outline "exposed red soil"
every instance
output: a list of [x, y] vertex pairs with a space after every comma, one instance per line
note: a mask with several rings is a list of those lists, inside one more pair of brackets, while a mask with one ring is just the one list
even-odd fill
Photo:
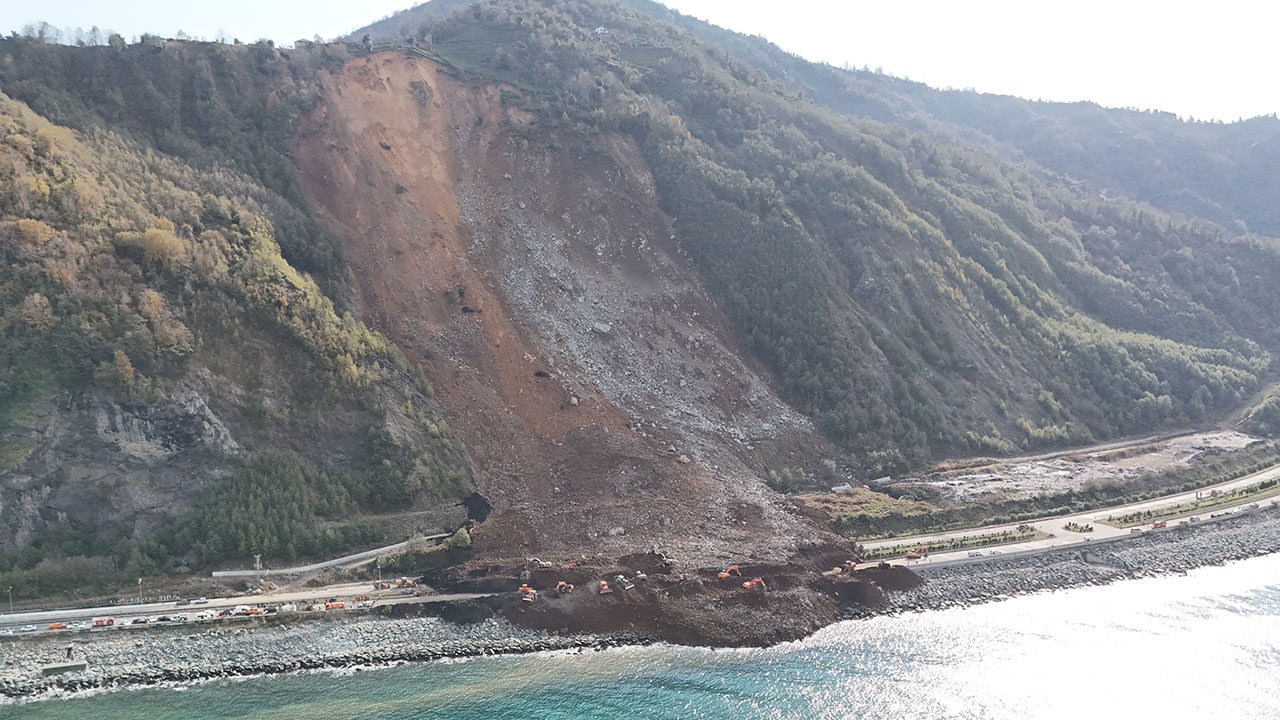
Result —
[[[815, 463], [826, 442], [801, 422], [732, 439], [718, 436], [713, 420], [790, 413], [768, 390], [695, 273], [680, 259], [669, 219], [659, 210], [648, 170], [632, 142], [617, 136], [580, 137], [546, 127], [535, 116], [503, 104], [499, 87], [464, 83], [425, 59], [388, 53], [351, 60], [341, 72], [323, 77], [322, 100], [301, 124], [296, 156], [307, 196], [347, 239], [347, 254], [362, 319], [394, 341], [425, 373], [447, 418], [477, 466], [480, 490], [493, 504], [493, 514], [473, 531], [479, 575], [532, 555], [564, 563], [585, 554], [619, 557], [658, 546], [705, 567], [732, 560], [771, 565], [775, 579], [813, 572], [785, 564], [801, 560], [806, 552], [840, 552], [848, 546], [760, 482], [765, 468]], [[736, 638], [732, 621], [717, 629], [704, 599], [678, 600], [690, 591], [656, 581], [627, 597], [546, 603], [547, 612], [514, 608], [537, 624], [563, 622], [551, 608], [564, 608], [581, 630], [619, 626], [614, 606], [647, 606], [628, 623], [664, 616], [671, 636]], [[758, 637], [780, 637], [831, 619], [836, 603], [793, 582], [796, 589], [771, 591], [762, 606], [810, 607]], [[630, 391], [620, 377], [635, 375], [623, 361], [644, 352], [665, 357], [653, 379], [646, 398]], [[627, 322], [626, 332], [588, 321], [580, 333], [561, 322], [579, 307], [609, 306]], [[686, 409], [661, 415], [654, 404], [685, 387], [685, 373], [701, 394], [685, 405], [698, 417], [680, 425]], [[734, 591], [715, 601], [726, 608], [756, 608], [755, 596]]]

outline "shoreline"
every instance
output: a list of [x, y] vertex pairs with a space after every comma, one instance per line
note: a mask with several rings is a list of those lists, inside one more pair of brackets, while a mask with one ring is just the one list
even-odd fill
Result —
[[887, 603], [880, 608], [856, 608], [845, 614], [849, 619], [968, 606], [1039, 592], [1175, 574], [1206, 566], [1212, 566], [1280, 552], [1280, 508], [1268, 505], [1252, 511], [1196, 525], [1179, 526], [1086, 547], [1079, 546], [1008, 558], [992, 557], [979, 562], [912, 567], [925, 582], [915, 589], [885, 592]]
[[[0, 667], [0, 705], [57, 698], [81, 692], [179, 684], [235, 677], [289, 674], [302, 671], [389, 666], [405, 663], [570, 650], [600, 650], [611, 647], [649, 645], [656, 639], [633, 633], [592, 633], [561, 635], [521, 628], [499, 618], [468, 625], [459, 625], [437, 618], [362, 618], [303, 622], [289, 625], [182, 630], [175, 629], [146, 636], [107, 636], [82, 639], [64, 637], [16, 640], [6, 644], [9, 651]], [[63, 675], [41, 676], [42, 665], [66, 661], [63, 653], [68, 644], [74, 648], [75, 661], [89, 661], [88, 670]]]
[[[2, 643], [7, 653], [0, 667], [0, 704], [54, 699], [79, 692], [187, 683], [231, 677], [282, 674], [314, 670], [385, 666], [445, 659], [654, 644], [661, 638], [629, 632], [563, 633], [525, 628], [498, 616], [469, 624], [458, 624], [436, 617], [391, 618], [368, 616], [249, 627], [175, 628], [153, 634], [97, 634], [84, 637], [11, 638]], [[1191, 569], [1280, 552], [1280, 508], [1267, 507], [1207, 524], [1173, 528], [1095, 547], [1054, 550], [1022, 557], [984, 559], [980, 562], [911, 568], [926, 582], [912, 589], [884, 591], [881, 604], [847, 606], [837, 621], [968, 606], [1031, 593], [1186, 572]], [[90, 662], [87, 671], [42, 677], [40, 666], [63, 661], [66, 645], [71, 644], [75, 660]]]

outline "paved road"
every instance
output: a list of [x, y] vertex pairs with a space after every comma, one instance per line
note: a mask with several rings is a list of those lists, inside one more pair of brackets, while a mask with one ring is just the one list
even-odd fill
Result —
[[209, 598], [207, 604], [179, 606], [174, 602], [116, 605], [87, 608], [23, 612], [0, 616], [0, 627], [18, 627], [30, 624], [43, 629], [51, 622], [81, 620], [102, 616], [111, 616], [118, 619], [140, 616], [171, 615], [175, 613], [193, 613], [205, 609], [218, 609], [240, 605], [277, 605], [282, 603], [331, 598], [348, 598], [353, 595], [383, 596], [374, 604], [396, 604], [402, 602], [424, 602], [465, 600], [487, 597], [493, 594], [439, 594], [420, 596], [405, 596], [394, 590], [378, 592], [372, 590], [372, 583], [365, 581], [296, 590], [288, 590], [256, 595]]
[[[970, 528], [934, 534], [865, 542], [864, 548], [875, 548], [906, 544], [923, 545], [947, 539], [1012, 530], [1025, 523], [1054, 537], [1045, 538], [984, 549], [980, 552], [988, 555], [993, 549], [1002, 554], [1055, 547], [1082, 546], [1097, 540], [1132, 534], [1129, 528], [1116, 528], [1101, 522], [1105, 518], [1134, 512], [1167, 508], [1196, 500], [1198, 493], [1206, 493], [1212, 490], [1233, 490], [1280, 476], [1280, 465], [1241, 478], [1201, 489], [1115, 507], [1103, 508], [1071, 515], [1004, 525]], [[950, 560], [967, 557], [971, 549], [932, 554], [928, 560], [907, 562], [909, 563]], [[1082, 534], [1066, 531], [1063, 526], [1069, 522], [1094, 526], [1094, 533]], [[1259, 501], [1245, 500], [1235, 505], [1194, 513], [1203, 516], [1231, 509], [1237, 509]], [[1175, 525], [1188, 516], [1169, 519], [1169, 525]], [[1268, 499], [1259, 502], [1264, 504], [1272, 501]]]
[[296, 574], [311, 572], [327, 568], [370, 560], [380, 555], [391, 553], [403, 549], [416, 542], [448, 538], [453, 533], [444, 533], [420, 538], [415, 538], [398, 543], [307, 565], [276, 569], [265, 568], [261, 570], [237, 570], [215, 571], [211, 573], [213, 577], [259, 577], [271, 575]]

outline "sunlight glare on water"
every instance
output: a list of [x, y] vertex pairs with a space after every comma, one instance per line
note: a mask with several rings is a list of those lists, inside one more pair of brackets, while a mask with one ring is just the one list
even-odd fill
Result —
[[974, 607], [841, 623], [802, 641], [766, 649], [718, 650], [664, 646], [622, 648], [601, 652], [561, 652], [522, 656], [210, 682], [189, 687], [130, 690], [0, 707], [0, 717], [39, 720], [136, 718], [294, 720], [351, 718], [389, 720], [532, 718], [730, 718], [734, 719], [1066, 718], [1078, 715], [1280, 719], [1280, 556], [1269, 556], [1188, 574], [1048, 593]]

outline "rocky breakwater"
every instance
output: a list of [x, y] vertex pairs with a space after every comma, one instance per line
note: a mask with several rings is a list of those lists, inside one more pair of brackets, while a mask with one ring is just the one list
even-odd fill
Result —
[[[362, 618], [251, 627], [201, 627], [141, 630], [126, 629], [24, 638], [5, 638], [0, 665], [0, 703], [26, 697], [51, 696], [88, 689], [184, 682], [221, 677], [294, 672], [301, 670], [435, 660], [445, 658], [522, 653], [579, 648], [597, 648], [650, 643], [650, 637], [623, 633], [560, 635], [517, 627], [497, 618], [470, 625], [457, 625], [435, 618], [386, 619]], [[65, 660], [68, 645], [75, 660], [88, 662], [88, 670], [43, 678], [41, 667]]]
[[1198, 567], [1217, 564], [1280, 551], [1280, 508], [1269, 506], [1195, 525], [1184, 525], [1087, 547], [1006, 558], [995, 556], [978, 562], [931, 567], [926, 565], [913, 568], [925, 581], [924, 585], [905, 591], [888, 593], [885, 606], [854, 613], [860, 615], [945, 608], [988, 601], [1043, 590], [1106, 584], [1119, 580], [1182, 572]]

